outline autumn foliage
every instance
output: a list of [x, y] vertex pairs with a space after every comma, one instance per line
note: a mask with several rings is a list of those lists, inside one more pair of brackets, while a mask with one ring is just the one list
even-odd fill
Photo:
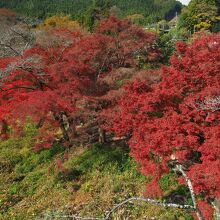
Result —
[[[175, 163], [183, 165], [192, 182], [196, 194], [203, 198], [199, 205], [207, 207], [206, 201], [212, 201], [220, 196], [220, 79], [220, 35], [209, 35], [194, 39], [190, 44], [181, 42], [177, 44], [176, 52], [170, 60], [170, 66], [153, 71], [140, 70], [140, 62], [149, 63], [156, 65], [160, 61], [161, 55], [154, 45], [156, 38], [156, 34], [146, 32], [127, 21], [110, 17], [99, 24], [93, 33], [87, 33], [81, 30], [61, 29], [52, 29], [48, 31], [48, 42], [38, 40], [36, 46], [26, 51], [22, 57], [0, 59], [0, 119], [2, 123], [2, 137], [7, 138], [9, 125], [13, 128], [14, 134], [22, 135], [22, 129], [27, 120], [32, 120], [39, 129], [39, 133], [35, 141], [37, 150], [51, 147], [55, 140], [62, 140], [65, 146], [70, 147], [80, 135], [79, 129], [90, 123], [115, 134], [119, 137], [125, 137], [128, 141], [132, 156], [140, 163], [142, 172], [152, 178], [147, 188], [147, 196], [154, 196], [163, 195], [159, 185], [159, 180], [164, 173], [169, 173]], [[205, 219], [211, 219], [211, 209], [208, 205]], [[181, 177], [179, 183], [183, 183]]]
[[[121, 97], [115, 110], [115, 114], [108, 118], [107, 128], [115, 132], [120, 136], [125, 135], [130, 138], [129, 143], [132, 155], [140, 162], [142, 171], [146, 176], [151, 176], [152, 180], [147, 189], [147, 194], [151, 196], [161, 195], [162, 191], [159, 185], [159, 180], [162, 175], [169, 172], [174, 163], [184, 165], [188, 175], [192, 181], [195, 192], [204, 198], [208, 201], [212, 201], [216, 198], [220, 198], [220, 157], [220, 63], [220, 35], [208, 35], [201, 38], [197, 38], [189, 45], [180, 41], [177, 45], [176, 54], [171, 58], [170, 67], [163, 67], [161, 73], [162, 78], [161, 82], [149, 87], [148, 81], [135, 81], [130, 83], [125, 86], [126, 91], [125, 95]], [[209, 211], [205, 213], [206, 219], [211, 219], [212, 212]], [[208, 203], [200, 202], [201, 206]], [[185, 182], [180, 179], [181, 183]], [[206, 208], [203, 210], [211, 210]]]
[[71, 20], [70, 16], [61, 16], [55, 15], [46, 19], [43, 23], [38, 26], [38, 29], [45, 29], [60, 28], [77, 29], [81, 28], [80, 27], [79, 23], [76, 21]]
[[42, 40], [38, 39], [36, 46], [26, 51], [22, 57], [18, 57], [15, 62], [11, 62], [6, 68], [5, 61], [12, 59], [1, 59], [1, 66], [5, 68], [2, 69], [0, 101], [0, 119], [13, 127], [15, 131], [22, 134], [22, 128], [29, 117], [39, 128], [39, 136], [36, 140], [36, 149], [49, 148], [56, 139], [63, 138], [68, 146], [71, 144], [71, 140], [77, 137], [76, 126], [83, 124], [87, 121], [96, 121], [96, 114], [102, 107], [97, 98], [108, 91], [108, 87], [102, 89], [101, 94], [98, 85], [98, 80], [108, 74], [114, 69], [122, 67], [134, 67], [138, 65], [137, 55], [140, 55], [152, 61], [152, 56], [156, 58], [157, 50], [152, 48], [152, 46], [156, 38], [155, 34], [147, 33], [140, 29], [134, 26], [129, 21], [120, 21], [114, 18], [110, 18], [101, 23], [96, 32], [91, 34], [78, 30], [65, 29], [63, 28], [59, 29], [55, 28], [48, 31], [48, 38]]

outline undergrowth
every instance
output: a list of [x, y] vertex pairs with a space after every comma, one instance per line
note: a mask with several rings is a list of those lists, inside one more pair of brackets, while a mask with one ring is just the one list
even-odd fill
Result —
[[[69, 159], [63, 163], [68, 172], [63, 173], [56, 167], [56, 160], [63, 158], [64, 152], [64, 148], [57, 143], [54, 147], [37, 153], [32, 148], [33, 145], [32, 140], [36, 132], [33, 127], [29, 127], [27, 132], [23, 137], [0, 141], [0, 219], [9, 220], [56, 219], [52, 215], [59, 215], [77, 214], [82, 216], [97, 217], [101, 217], [116, 204], [127, 198], [134, 196], [143, 196], [145, 189], [147, 178], [140, 174], [136, 164], [129, 154], [127, 147], [120, 145], [95, 145], [89, 148], [80, 147], [71, 150], [69, 154]], [[156, 219], [184, 219], [188, 220], [192, 219], [190, 214], [181, 210], [160, 208], [152, 205], [140, 203], [125, 205], [113, 215], [113, 219], [138, 219], [150, 219], [154, 217]], [[169, 194], [179, 189], [172, 173], [171, 176], [164, 176], [161, 181], [161, 187]]]

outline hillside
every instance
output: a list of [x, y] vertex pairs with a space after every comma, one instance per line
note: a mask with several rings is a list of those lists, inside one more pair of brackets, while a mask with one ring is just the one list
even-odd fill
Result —
[[76, 19], [82, 20], [86, 15], [87, 11], [92, 8], [110, 9], [111, 7], [116, 6], [120, 9], [122, 17], [124, 17], [135, 14], [140, 14], [144, 16], [146, 22], [152, 22], [157, 21], [163, 19], [170, 19], [175, 16], [175, 12], [180, 12], [182, 6], [181, 3], [175, 0], [112, 0], [86, 0], [88, 1], [80, 0], [40, 0], [10, 0], [12, 1], [5, 0], [0, 1], [0, 8], [3, 7], [15, 9], [17, 11], [26, 15], [40, 18], [44, 18], [50, 15], [59, 13], [70, 14]]
[[[73, 1], [25, 0], [11, 0], [0, 4], [0, 22], [0, 220], [94, 219], [99, 220], [216, 220], [220, 218], [220, 56], [220, 33], [210, 33], [220, 22], [218, 11], [219, 7], [213, 0], [204, 0], [198, 4], [198, 0], [192, 0], [188, 7], [183, 9], [179, 21], [176, 15], [171, 21], [161, 20], [175, 14], [176, 1], [166, 0], [119, 0]], [[147, 22], [154, 22], [144, 27]]]
[[[38, 154], [34, 153], [31, 147], [31, 133], [29, 132], [22, 138], [8, 140], [0, 143], [0, 176], [1, 180], [0, 189], [0, 219], [6, 220], [17, 219], [15, 220], [54, 219], [63, 219], [58, 216], [69, 215], [79, 215], [85, 217], [103, 217], [105, 211], [109, 211], [115, 204], [131, 196], [141, 196], [145, 188], [146, 178], [137, 171], [136, 163], [128, 154], [128, 149], [120, 146], [103, 146], [97, 145], [90, 148], [78, 148], [69, 155], [69, 161], [64, 165], [70, 169], [65, 175], [56, 168], [56, 160], [62, 157], [64, 152], [62, 147], [58, 145], [51, 149], [43, 151]], [[172, 209], [167, 209], [147, 204], [134, 202], [135, 204], [126, 205], [114, 213], [113, 219], [134, 219], [138, 220], [147, 219], [153, 219], [156, 214], [158, 220], [168, 219], [172, 220], [173, 218], [181, 220], [185, 219], [192, 220], [189, 212]], [[167, 190], [168, 194], [172, 183], [172, 175], [166, 175], [161, 182], [162, 187]], [[185, 188], [179, 187], [176, 192], [181, 193], [185, 193]]]

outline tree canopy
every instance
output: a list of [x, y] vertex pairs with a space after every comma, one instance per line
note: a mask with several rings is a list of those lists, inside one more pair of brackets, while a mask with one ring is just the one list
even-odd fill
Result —
[[57, 0], [40, 0], [42, 1], [34, 0], [4, 0], [0, 2], [0, 7], [12, 8], [21, 13], [26, 15], [40, 18], [44, 18], [52, 15], [61, 13], [66, 14], [70, 14], [73, 18], [78, 20], [83, 21], [88, 14], [88, 11], [101, 10], [108, 10], [112, 7], [116, 6], [120, 9], [123, 17], [135, 14], [142, 14], [145, 18], [145, 23], [150, 22], [154, 22], [163, 19], [170, 19], [175, 16], [175, 12], [180, 12], [182, 6], [181, 3], [175, 0], [119, 0], [118, 1], [114, 0], [65, 0], [61, 1]]
[[220, 15], [219, 11], [220, 9], [219, 5], [219, 1], [213, 0], [191, 0], [188, 6], [184, 9], [182, 14], [181, 15], [179, 23], [179, 28], [182, 28], [193, 33], [197, 31], [204, 30], [214, 30], [215, 25], [219, 23], [220, 21]]
[[[190, 45], [182, 42], [177, 44], [177, 53], [171, 58], [170, 67], [164, 67], [161, 73], [162, 81], [151, 86], [148, 81], [138, 80], [130, 83], [125, 86], [126, 93], [119, 100], [118, 105], [115, 105], [115, 114], [111, 114], [107, 111], [103, 114], [107, 117], [106, 124], [106, 128], [114, 132], [119, 136], [128, 136], [132, 155], [140, 162], [142, 171], [146, 176], [151, 176], [151, 181], [148, 185], [147, 190], [147, 196], [161, 195], [162, 191], [159, 184], [159, 180], [164, 173], [169, 172], [172, 167], [176, 164], [183, 164], [189, 176], [192, 181], [197, 195], [202, 197], [204, 201], [210, 201], [220, 197], [220, 178], [219, 174], [220, 164], [220, 147], [219, 143], [220, 137], [220, 71], [220, 59], [219, 55], [220, 35], [209, 35], [202, 38], [195, 39]], [[212, 211], [205, 213], [205, 203], [201, 202], [201, 211], [204, 213], [205, 219], [211, 219]]]
[[[161, 52], [156, 45], [157, 35], [153, 32], [147, 32], [128, 20], [122, 20], [110, 15], [108, 19], [103, 19], [94, 28], [92, 33], [72, 24], [68, 18], [53, 17], [47, 20], [37, 37], [34, 45], [13, 57], [0, 58], [0, 103], [1, 139], [7, 139], [12, 136], [23, 136], [26, 123], [32, 123], [37, 131], [33, 139], [35, 150], [40, 151], [52, 147], [59, 141], [68, 151], [71, 147], [83, 144], [106, 141], [106, 135], [112, 139], [125, 140], [130, 148], [131, 154], [139, 164], [143, 174], [149, 177], [146, 194], [149, 197], [163, 196], [163, 192], [160, 186], [160, 181], [164, 174], [174, 173], [179, 180], [179, 184], [184, 185], [183, 175], [186, 181], [184, 172], [191, 179], [195, 195], [198, 202], [193, 211], [200, 209], [205, 219], [211, 219], [213, 214], [212, 202], [220, 197], [220, 148], [219, 144], [220, 132], [220, 34], [195, 35], [191, 42], [177, 42], [176, 50], [170, 61], [170, 66], [160, 66]], [[63, 25], [63, 18], [70, 22], [70, 26]], [[59, 166], [62, 171], [66, 171], [60, 160]], [[179, 173], [177, 169], [180, 165], [183, 171]]]

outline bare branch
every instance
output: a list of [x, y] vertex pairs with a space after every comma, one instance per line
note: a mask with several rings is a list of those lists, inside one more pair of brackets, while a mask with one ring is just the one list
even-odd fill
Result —
[[148, 203], [159, 206], [167, 208], [169, 207], [170, 208], [188, 209], [192, 209], [193, 211], [194, 207], [193, 206], [187, 205], [183, 205], [171, 203], [167, 203], [158, 201], [153, 199], [138, 197], [134, 197], [130, 198], [124, 201], [117, 205], [108, 213], [104, 219], [107, 220], [108, 220], [113, 213], [119, 208], [125, 204], [132, 201], [139, 201]]
[[0, 88], [2, 92], [3, 91], [4, 92], [17, 89], [22, 89], [35, 90], [37, 89], [37, 87], [23, 86], [15, 86], [15, 87], [8, 89], [4, 90]]
[[147, 198], [139, 197], [132, 197], [130, 198], [125, 200], [118, 204], [108, 212], [107, 213], [104, 218], [87, 217], [83, 217], [76, 215], [62, 215], [46, 214], [45, 217], [49, 217], [64, 218], [70, 218], [84, 220], [109, 220], [114, 212], [126, 204], [130, 202], [141, 201], [139, 202], [144, 202], [158, 206], [164, 207], [167, 208], [174, 208], [185, 209], [194, 210], [194, 207], [189, 205], [182, 205], [178, 204], [161, 202], [156, 200]]
[[192, 183], [190, 179], [185, 172], [182, 167], [182, 165], [176, 165], [176, 169], [174, 170], [180, 171], [183, 176], [188, 186], [190, 193], [193, 203], [193, 207], [196, 213], [199, 220], [205, 220], [203, 216], [202, 215], [201, 211], [199, 209], [196, 201], [195, 194], [193, 188]]
[[[176, 165], [176, 168], [173, 170], [180, 172], [183, 176], [186, 182], [190, 192], [191, 197], [193, 202], [193, 206], [189, 205], [183, 205], [172, 203], [160, 202], [160, 201], [148, 198], [140, 197], [132, 197], [125, 200], [118, 204], [109, 211], [103, 218], [89, 217], [83, 217], [76, 215], [62, 215], [50, 214], [46, 214], [45, 217], [68, 218], [70, 218], [84, 220], [109, 220], [114, 212], [126, 204], [130, 202], [136, 202], [134, 201], [145, 202], [154, 205], [163, 207], [168, 208], [173, 208], [186, 209], [191, 210], [195, 212], [199, 220], [205, 220], [201, 212], [198, 207], [196, 200], [195, 195], [193, 188], [192, 183], [190, 179], [185, 172], [182, 167], [182, 165]], [[217, 216], [219, 217], [219, 211], [220, 210], [216, 209]], [[213, 205], [215, 209], [217, 207]]]
[[215, 210], [215, 215], [217, 220], [219, 220], [220, 218], [220, 208], [218, 206], [215, 202], [212, 202], [212, 205]]
[[105, 218], [99, 218], [87, 217], [89, 218], [85, 217], [81, 217], [76, 215], [62, 215], [50, 214], [46, 214], [45, 217], [51, 218], [55, 217], [53, 218], [69, 218], [83, 220], [105, 220]]
[[2, 56], [7, 56], [14, 55], [23, 56], [24, 51], [30, 46], [34, 43], [35, 38], [35, 34], [34, 33], [31, 29], [29, 24], [28, 24], [21, 21], [19, 23], [15, 22], [14, 23], [12, 27], [8, 25], [3, 29], [1, 34], [0, 35], [0, 47], [2, 47], [2, 55], [0, 54]]
[[203, 101], [205, 102], [198, 102], [197, 105], [200, 110], [207, 110], [213, 112], [220, 110], [220, 96], [216, 96], [211, 98], [207, 98]]
[[0, 43], [0, 46], [2, 46], [6, 48], [8, 48], [16, 54], [16, 55], [21, 56], [23, 55], [15, 49], [10, 45], [2, 43]]
[[13, 28], [9, 29], [13, 32], [17, 35], [18, 35], [24, 39], [22, 40], [28, 41], [29, 40], [29, 36], [28, 36], [24, 33], [18, 31]]

